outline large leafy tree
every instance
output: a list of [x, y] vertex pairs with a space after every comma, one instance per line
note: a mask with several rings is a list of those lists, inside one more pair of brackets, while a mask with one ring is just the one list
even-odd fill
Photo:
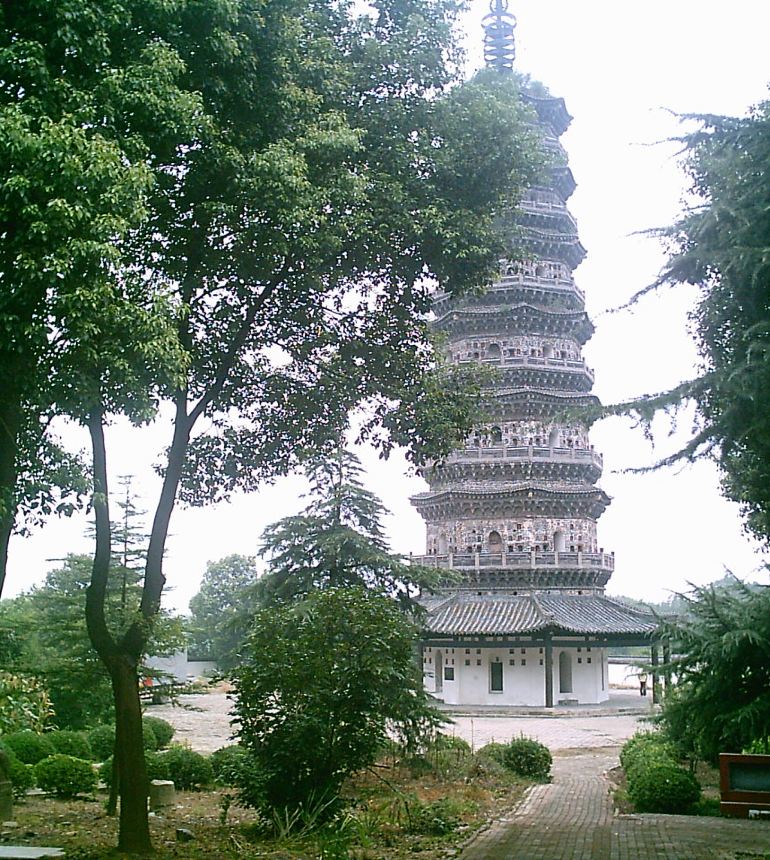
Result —
[[250, 618], [257, 607], [255, 596], [258, 575], [256, 561], [253, 557], [234, 554], [215, 562], [208, 562], [198, 593], [190, 600], [189, 642], [188, 649], [197, 659], [211, 659], [216, 661], [219, 669], [228, 670], [236, 661], [239, 649], [245, 638]]
[[[47, 574], [44, 582], [21, 596], [0, 604], [0, 625], [14, 627], [23, 640], [23, 647], [14, 662], [14, 667], [42, 679], [50, 693], [57, 725], [61, 728], [81, 729], [113, 718], [114, 713], [109, 674], [89, 641], [83, 610], [86, 591], [91, 579], [92, 557], [84, 555], [70, 555], [56, 568]], [[115, 555], [111, 566], [106, 608], [109, 626], [117, 634], [131, 623], [137, 611], [141, 594], [139, 570], [122, 567], [120, 556]], [[183, 646], [184, 638], [181, 619], [163, 612], [147, 644], [148, 653], [166, 655]]]
[[[106, 146], [130, 189], [124, 220], [109, 229], [112, 254], [95, 249], [93, 263], [63, 298], [62, 311], [45, 304], [47, 342], [62, 340], [49, 386], [54, 406], [87, 426], [92, 439], [96, 549], [86, 608], [89, 635], [110, 674], [115, 695], [121, 799], [120, 848], [142, 852], [149, 844], [136, 672], [164, 585], [162, 563], [171, 515], [178, 496], [193, 504], [224, 498], [236, 488], [250, 489], [298, 464], [303, 450], [333, 446], [354, 405], [368, 404], [364, 437], [384, 422], [395, 439], [409, 438], [416, 458], [441, 455], [464, 430], [471, 409], [448, 409], [445, 418], [427, 426], [424, 418], [436, 414], [438, 387], [427, 385], [432, 404], [415, 395], [435, 364], [427, 326], [431, 286], [458, 292], [489, 279], [510, 244], [498, 231], [496, 215], [535, 177], [538, 156], [530, 115], [519, 101], [515, 81], [492, 75], [461, 85], [453, 33], [456, 4], [447, 0], [380, 0], [361, 14], [353, 4], [296, 0], [140, 0], [78, 0], [52, 5], [30, 0], [4, 6], [7, 98], [38, 114], [41, 128], [63, 116], [87, 142]], [[139, 615], [118, 635], [107, 623], [104, 610], [112, 551], [105, 425], [116, 413], [147, 421], [161, 402], [168, 403], [173, 425], [147, 551]], [[109, 201], [114, 189], [104, 188], [98, 200]], [[41, 348], [31, 355], [40, 369]]]

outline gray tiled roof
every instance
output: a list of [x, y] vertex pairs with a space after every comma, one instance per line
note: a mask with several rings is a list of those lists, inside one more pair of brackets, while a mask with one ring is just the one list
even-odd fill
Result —
[[494, 594], [480, 595], [457, 592], [440, 599], [433, 597], [426, 601], [427, 617], [424, 624], [426, 633], [445, 635], [517, 635], [543, 631], [548, 629], [569, 634], [644, 634], [652, 632], [656, 626], [654, 617], [600, 595], [543, 594], [529, 595]]

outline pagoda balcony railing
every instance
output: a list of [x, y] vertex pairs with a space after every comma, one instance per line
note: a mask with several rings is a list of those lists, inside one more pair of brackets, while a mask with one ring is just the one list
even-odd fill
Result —
[[574, 373], [586, 374], [593, 384], [594, 378], [594, 372], [587, 366], [583, 360], [579, 360], [520, 355], [521, 356], [505, 356], [489, 358], [469, 359], [459, 359], [459, 364], [479, 363], [505, 367], [524, 366], [542, 369], [559, 369]]
[[579, 228], [574, 217], [564, 203], [558, 202], [524, 198], [520, 204], [520, 210], [526, 214], [534, 214], [557, 215], [567, 221], [576, 232]]
[[470, 461], [496, 462], [516, 459], [520, 460], [550, 462], [586, 462], [601, 468], [603, 464], [603, 458], [601, 454], [593, 449], [531, 446], [493, 446], [489, 447], [467, 447], [453, 452], [446, 457], [445, 463], [454, 463]]
[[[557, 278], [538, 275], [531, 273], [518, 272], [514, 274], [503, 274], [499, 280], [494, 282], [485, 289], [487, 294], [499, 290], [507, 290], [520, 286], [574, 295], [584, 301], [585, 296], [584, 291], [570, 278]], [[450, 294], [443, 291], [437, 291], [432, 298], [437, 303], [453, 298]]]
[[563, 291], [576, 294], [584, 299], [584, 291], [570, 278], [555, 278], [522, 271], [512, 274], [504, 274], [500, 280], [491, 285], [490, 289], [504, 289], [519, 285]]
[[474, 569], [478, 570], [487, 568], [506, 569], [577, 569], [613, 571], [615, 563], [614, 553], [568, 552], [548, 552], [532, 551], [530, 552], [505, 552], [499, 553], [487, 552], [465, 553], [431, 554], [419, 556], [410, 556], [410, 561], [415, 564], [443, 569]]

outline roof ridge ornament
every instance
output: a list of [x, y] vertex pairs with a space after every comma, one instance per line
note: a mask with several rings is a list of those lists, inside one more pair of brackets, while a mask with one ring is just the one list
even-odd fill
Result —
[[516, 17], [508, 12], [508, 0], [490, 0], [490, 12], [481, 20], [484, 31], [484, 57], [486, 65], [502, 73], [508, 73], [512, 71], [515, 54], [514, 30], [516, 26]]

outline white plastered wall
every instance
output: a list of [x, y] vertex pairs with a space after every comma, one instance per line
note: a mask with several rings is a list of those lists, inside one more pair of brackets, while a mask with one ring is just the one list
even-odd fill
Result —
[[[474, 645], [423, 649], [423, 677], [426, 691], [450, 705], [501, 705], [539, 707], [545, 707], [544, 654], [539, 646], [522, 644], [512, 648], [481, 648]], [[565, 701], [587, 704], [596, 704], [609, 699], [606, 650], [591, 646], [580, 646], [580, 651], [575, 647], [563, 648], [553, 647], [553, 680], [554, 704]], [[562, 691], [560, 683], [559, 654], [563, 651], [570, 657], [572, 672], [572, 691]], [[499, 661], [502, 665], [503, 691], [492, 691], [490, 663]], [[437, 690], [436, 667], [438, 661], [442, 677]], [[447, 669], [452, 669], [453, 679], [444, 677]]]

